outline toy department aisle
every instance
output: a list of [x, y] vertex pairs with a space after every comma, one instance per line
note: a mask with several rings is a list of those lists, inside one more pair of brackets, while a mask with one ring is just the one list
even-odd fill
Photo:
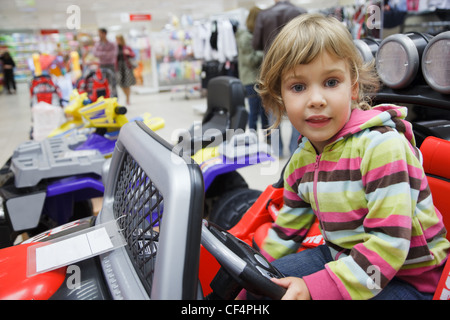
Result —
[[[147, 112], [156, 117], [162, 117], [165, 121], [165, 127], [157, 131], [157, 134], [169, 142], [173, 143], [176, 138], [177, 131], [187, 129], [196, 121], [202, 121], [203, 114], [196, 110], [206, 104], [206, 98], [184, 99], [180, 95], [180, 98], [172, 92], [160, 92], [152, 94], [140, 94], [132, 93], [132, 103], [127, 109], [127, 116], [129, 119], [140, 115]], [[0, 106], [2, 115], [0, 118], [0, 165], [2, 166], [11, 156], [18, 145], [29, 140], [29, 136], [31, 125], [31, 115], [29, 83], [18, 83], [17, 94], [0, 94]], [[272, 184], [278, 180], [281, 171], [288, 158], [278, 159], [272, 163], [264, 163], [239, 169], [239, 171], [243, 176], [251, 188], [259, 190], [264, 190], [267, 185]], [[283, 140], [288, 141], [290, 132], [289, 127], [283, 132]], [[290, 124], [284, 121], [282, 126], [288, 126]]]

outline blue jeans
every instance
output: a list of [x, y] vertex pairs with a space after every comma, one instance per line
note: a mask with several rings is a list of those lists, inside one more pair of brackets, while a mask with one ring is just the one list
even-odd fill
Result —
[[290, 154], [291, 154], [297, 149], [298, 145], [298, 141], [300, 134], [297, 130], [293, 125], [291, 125], [292, 129], [291, 137], [289, 146]]
[[249, 128], [257, 131], [257, 126], [258, 118], [261, 117], [261, 125], [262, 129], [267, 129], [269, 126], [269, 121], [264, 109], [262, 105], [261, 98], [255, 90], [253, 84], [245, 85], [246, 92], [246, 96], [248, 100], [250, 112], [249, 113]]
[[[317, 272], [325, 268], [324, 265], [329, 262], [333, 261], [330, 251], [326, 245], [321, 245], [315, 248], [306, 250], [280, 258], [271, 263], [285, 276], [302, 277]], [[382, 291], [372, 299], [375, 300], [432, 300], [433, 294], [420, 292], [411, 285], [401, 280], [394, 277]]]

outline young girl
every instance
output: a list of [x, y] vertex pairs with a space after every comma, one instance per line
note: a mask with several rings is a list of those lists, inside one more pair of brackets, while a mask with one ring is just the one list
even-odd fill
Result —
[[[265, 108], [277, 115], [277, 126], [285, 113], [300, 134], [299, 145], [285, 169], [284, 205], [263, 244], [262, 251], [274, 264], [287, 278], [272, 281], [288, 289], [283, 299], [431, 299], [436, 287], [450, 247], [440, 213], [434, 208], [430, 192], [413, 136], [411, 124], [404, 120], [408, 109], [392, 105], [382, 105], [371, 108], [366, 97], [377, 90], [378, 82], [373, 67], [364, 65], [348, 31], [338, 20], [314, 14], [305, 14], [291, 21], [279, 34], [264, 58], [258, 86]], [[317, 216], [326, 245], [296, 253], [307, 231]]]

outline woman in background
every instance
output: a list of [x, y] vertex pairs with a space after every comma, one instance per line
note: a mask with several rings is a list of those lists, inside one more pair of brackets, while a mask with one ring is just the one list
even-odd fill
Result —
[[257, 131], [257, 126], [258, 118], [261, 117], [261, 126], [263, 130], [267, 129], [269, 125], [268, 118], [262, 106], [260, 97], [254, 88], [259, 73], [259, 69], [263, 56], [263, 51], [254, 50], [252, 46], [253, 31], [256, 18], [261, 9], [256, 6], [250, 9], [246, 22], [247, 29], [239, 29], [236, 34], [236, 39], [238, 50], [238, 61], [239, 77], [246, 89], [246, 96], [248, 100], [250, 110], [249, 115], [249, 128]]
[[116, 40], [118, 47], [117, 63], [116, 67], [117, 73], [117, 80], [119, 85], [122, 89], [126, 96], [126, 105], [130, 105], [130, 87], [137, 83], [133, 73], [134, 66], [131, 59], [132, 59], [136, 56], [133, 51], [130, 47], [126, 45], [123, 35], [117, 35]]

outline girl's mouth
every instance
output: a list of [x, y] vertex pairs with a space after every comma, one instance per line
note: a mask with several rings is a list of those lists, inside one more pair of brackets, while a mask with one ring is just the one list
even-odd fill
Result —
[[307, 118], [306, 121], [309, 125], [313, 127], [318, 128], [322, 127], [328, 124], [331, 120], [331, 118], [324, 116], [311, 116]]

